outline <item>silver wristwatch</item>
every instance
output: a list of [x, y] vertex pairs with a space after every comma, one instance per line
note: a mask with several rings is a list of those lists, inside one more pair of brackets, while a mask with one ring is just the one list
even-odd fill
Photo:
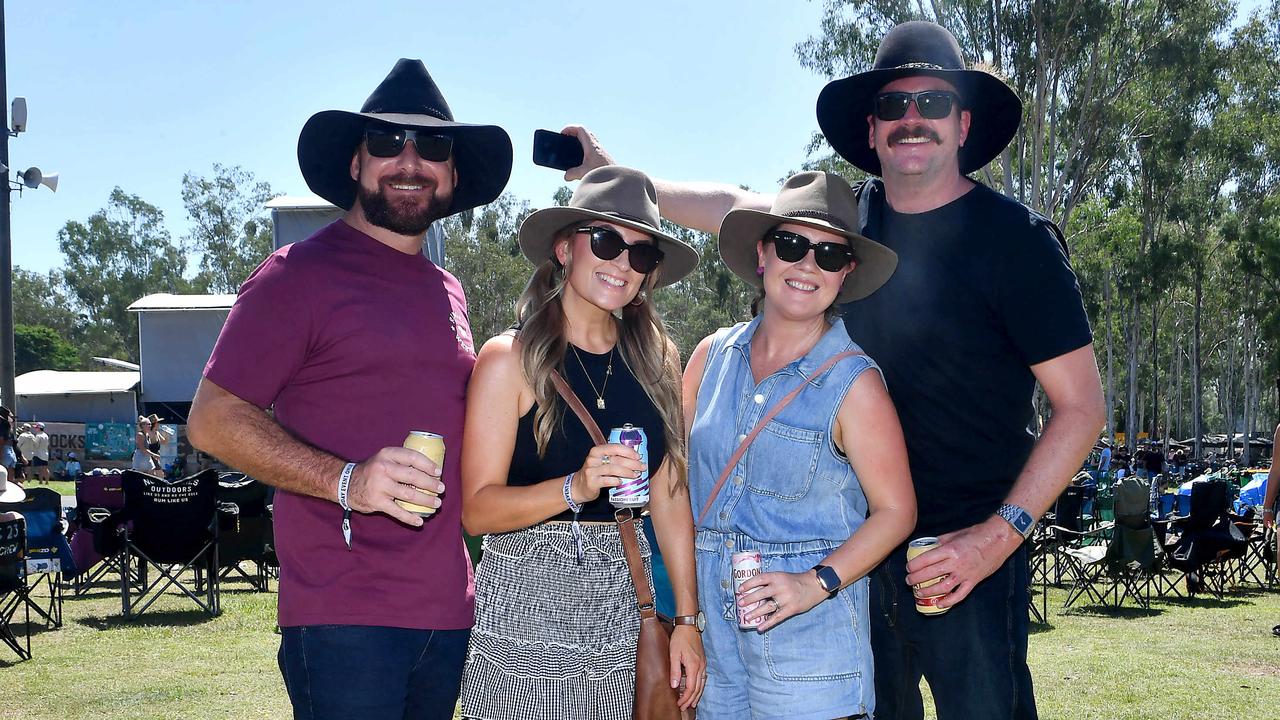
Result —
[[996, 514], [1009, 523], [1025, 539], [1029, 538], [1033, 531], [1035, 524], [1035, 519], [1023, 508], [1017, 505], [1006, 503], [1000, 506]]

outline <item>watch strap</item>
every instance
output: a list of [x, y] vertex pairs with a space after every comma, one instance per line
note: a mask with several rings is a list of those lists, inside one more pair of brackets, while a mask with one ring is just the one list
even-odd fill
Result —
[[829, 598], [833, 598], [840, 591], [841, 581], [837, 572], [832, 568], [822, 564], [818, 564], [812, 568], [815, 572], [818, 581], [823, 590], [827, 592]]
[[1029, 538], [1034, 530], [1035, 520], [1025, 509], [1017, 505], [1006, 503], [1000, 506], [996, 514], [1006, 521], [1025, 539]]

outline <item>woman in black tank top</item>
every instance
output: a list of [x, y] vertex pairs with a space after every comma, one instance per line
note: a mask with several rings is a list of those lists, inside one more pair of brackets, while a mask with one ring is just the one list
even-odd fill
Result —
[[[693, 248], [661, 232], [652, 183], [638, 171], [610, 166], [587, 173], [568, 207], [548, 208], [527, 217], [520, 230], [520, 247], [537, 268], [517, 306], [518, 329], [491, 339], [480, 351], [469, 387], [462, 462], [464, 527], [472, 534], [486, 534], [484, 554], [476, 572], [476, 619], [463, 680], [462, 717], [630, 719], [635, 685], [635, 651], [640, 616], [608, 493], [649, 471], [649, 510], [672, 580], [678, 614], [687, 616], [672, 636], [671, 655], [688, 680], [680, 702], [690, 708], [700, 696], [705, 677], [694, 574], [692, 517], [687, 491], [678, 354], [647, 297], [654, 288], [678, 280], [697, 264]], [[630, 423], [647, 436], [648, 464], [631, 447], [618, 443], [595, 444], [583, 424], [552, 388], [551, 374], [558, 371], [604, 433]], [[648, 544], [638, 533], [643, 555]]]

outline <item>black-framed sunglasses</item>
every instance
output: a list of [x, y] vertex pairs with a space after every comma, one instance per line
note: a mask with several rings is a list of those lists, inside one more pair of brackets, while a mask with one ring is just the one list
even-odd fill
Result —
[[450, 157], [454, 138], [446, 135], [431, 134], [424, 130], [385, 126], [372, 126], [366, 128], [364, 134], [366, 148], [371, 156], [382, 158], [395, 158], [402, 152], [406, 142], [412, 141], [419, 156], [424, 160], [432, 162], [444, 162]]
[[920, 115], [924, 118], [934, 120], [946, 118], [951, 114], [953, 106], [959, 103], [959, 97], [954, 93], [947, 91], [931, 90], [911, 93], [907, 92], [888, 92], [877, 95], [875, 99], [875, 115], [878, 119], [888, 121], [898, 120], [905, 116], [912, 102], [914, 102]]
[[813, 250], [815, 264], [824, 271], [835, 272], [845, 268], [856, 259], [850, 245], [826, 241], [816, 243], [797, 233], [781, 230], [774, 230], [765, 236], [765, 241], [773, 244], [776, 256], [782, 261], [792, 263], [801, 261], [809, 251]]
[[627, 244], [620, 233], [611, 228], [602, 226], [587, 226], [576, 229], [575, 233], [589, 233], [592, 253], [599, 259], [608, 261], [617, 258], [625, 249], [628, 253], [628, 261], [632, 269], [641, 274], [647, 274], [653, 271], [664, 258], [664, 252], [654, 244], [648, 243]]

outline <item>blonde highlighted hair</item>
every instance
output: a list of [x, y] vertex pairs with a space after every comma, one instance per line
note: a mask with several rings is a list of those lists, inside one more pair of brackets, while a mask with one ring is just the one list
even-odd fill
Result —
[[[684, 435], [681, 396], [681, 369], [679, 355], [649, 297], [661, 271], [660, 266], [645, 277], [641, 290], [643, 301], [627, 305], [615, 314], [618, 331], [617, 352], [655, 406], [662, 420], [667, 459], [677, 477], [672, 492], [687, 485], [687, 449]], [[572, 263], [571, 254], [563, 268], [553, 255], [537, 267], [516, 305], [522, 369], [526, 381], [534, 392], [537, 408], [534, 419], [534, 432], [539, 454], [544, 455], [552, 435], [562, 425], [564, 412], [549, 372], [554, 369], [563, 374], [568, 345], [562, 299], [568, 268]], [[553, 245], [572, 236], [571, 226], [556, 233]]]

